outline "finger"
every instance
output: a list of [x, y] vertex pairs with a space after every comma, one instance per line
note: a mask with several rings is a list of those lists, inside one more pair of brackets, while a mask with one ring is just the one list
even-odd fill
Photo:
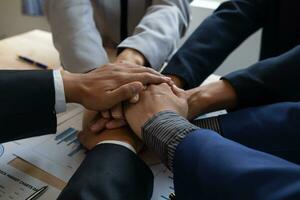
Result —
[[150, 73], [154, 75], [163, 76], [165, 75], [163, 75], [159, 72], [151, 68], [142, 66], [136, 65], [136, 67], [134, 67], [130, 68], [130, 72], [133, 73]]
[[108, 98], [112, 101], [108, 102], [111, 104], [111, 107], [123, 101], [128, 100], [132, 98], [138, 94], [142, 91], [144, 87], [143, 87], [142, 83], [138, 82], [132, 82], [118, 88], [114, 90], [109, 92], [108, 95], [109, 96]]
[[120, 104], [118, 104], [115, 106], [110, 110], [111, 112], [111, 114], [112, 118], [117, 119], [124, 119], [122, 104], [121, 102]]
[[127, 76], [126, 80], [124, 81], [129, 82], [140, 81], [143, 85], [154, 84], [168, 83], [172, 80], [168, 77], [155, 75], [150, 73], [146, 73], [147, 72], [143, 73], [139, 73], [132, 75]]
[[132, 74], [135, 73], [148, 73], [159, 76], [166, 77], [166, 76], [155, 70], [149, 67], [142, 66], [131, 63], [126, 61], [122, 61], [118, 66], [115, 66], [115, 70], [124, 72]]
[[106, 123], [110, 120], [103, 118], [101, 118], [99, 119], [94, 123], [90, 126], [90, 131], [96, 133], [94, 132], [98, 132], [105, 128]]
[[172, 85], [171, 90], [172, 88], [173, 93], [177, 96], [179, 96], [183, 94], [184, 92], [185, 91], [179, 88], [175, 85]]
[[129, 102], [133, 104], [137, 103], [139, 100], [139, 94], [137, 94], [137, 95], [130, 99]]
[[117, 120], [112, 120], [107, 123], [106, 124], [106, 128], [109, 129], [114, 129], [122, 127], [126, 125], [127, 124], [125, 120], [119, 119]]
[[107, 109], [106, 111], [102, 111], [101, 114], [103, 118], [110, 119], [111, 118], [110, 113]]
[[82, 130], [84, 131], [89, 127], [91, 123], [95, 122], [95, 120], [97, 120], [100, 116], [100, 115], [97, 111], [85, 110], [83, 115], [82, 124]]

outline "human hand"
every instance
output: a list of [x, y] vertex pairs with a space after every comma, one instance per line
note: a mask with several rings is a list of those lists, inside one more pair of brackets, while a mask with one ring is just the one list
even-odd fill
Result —
[[125, 62], [132, 63], [138, 65], [144, 66], [148, 61], [146, 59], [143, 54], [136, 50], [131, 48], [126, 48], [128, 49], [124, 49], [118, 56], [115, 62], [116, 63], [121, 63], [125, 61]]
[[171, 79], [175, 85], [179, 88], [183, 88], [185, 85], [185, 83], [183, 79], [176, 75], [165, 75], [170, 78], [171, 78]]
[[[105, 111], [102, 112], [102, 116], [107, 119], [111, 119], [107, 124], [107, 128], [110, 129], [118, 128], [121, 126], [125, 124], [125, 118], [124, 116], [122, 103], [120, 103], [115, 106], [109, 110]], [[122, 51], [118, 56], [115, 62], [116, 63], [124, 63], [136, 65], [146, 65], [148, 62], [144, 56], [143, 54], [136, 50], [131, 48], [127, 48]], [[137, 93], [137, 95], [130, 99], [129, 101], [132, 103], [136, 103], [139, 99], [139, 95]]]
[[163, 76], [154, 70], [139, 66], [121, 63], [119, 64], [109, 64], [95, 70], [86, 74], [74, 74], [66, 72], [61, 72], [64, 84], [65, 93], [67, 102], [79, 103], [88, 109], [102, 111], [109, 109], [121, 102], [125, 100], [130, 99], [138, 94], [145, 87], [142, 85], [153, 84], [157, 84], [165, 82], [170, 82], [170, 79]]
[[183, 95], [185, 95], [188, 100], [189, 111], [188, 115], [188, 119], [193, 119], [199, 115], [218, 110], [225, 109], [232, 109], [236, 106], [237, 102], [237, 96], [235, 91], [228, 81], [220, 80], [215, 82], [189, 90], [185, 91], [181, 91]]
[[[119, 103], [109, 110], [105, 111], [102, 112], [102, 117], [103, 117], [110, 120], [107, 124], [107, 128], [110, 129], [118, 128], [126, 124], [124, 115], [122, 103]], [[131, 48], [127, 48], [122, 51], [118, 56], [115, 62], [116, 63], [124, 63], [143, 66], [146, 62], [147, 63], [146, 59], [143, 54], [136, 50]], [[133, 103], [138, 101], [139, 97], [138, 93], [136, 96], [132, 97], [129, 101]]]
[[176, 112], [181, 116], [186, 117], [188, 113], [188, 107], [187, 100], [182, 93], [178, 93], [177, 90], [172, 91], [172, 88], [167, 84], [161, 84], [159, 85], [151, 85], [147, 87], [147, 89], [140, 93], [140, 100], [135, 104], [128, 104], [125, 109], [125, 115], [128, 123], [132, 129], [138, 136], [138, 137], [142, 139], [141, 133], [141, 129], [146, 122], [155, 114], [162, 111], [169, 110]]
[[[101, 112], [94, 111], [90, 110], [85, 110], [84, 112], [82, 124], [82, 132], [89, 132], [98, 133], [102, 131], [104, 129], [110, 129], [119, 128], [124, 126], [127, 124], [125, 120], [118, 120], [109, 118], [105, 118], [103, 117]], [[113, 123], [113, 127], [109, 124]]]
[[124, 142], [132, 146], [137, 152], [140, 151], [143, 145], [142, 143], [137, 137], [131, 130], [129, 127], [122, 127], [122, 128], [110, 130], [106, 129], [104, 131], [95, 133], [96, 132], [88, 132], [90, 131], [85, 132], [81, 132], [78, 134], [78, 138], [82, 145], [89, 150], [93, 149], [97, 144], [103, 141], [112, 140]]

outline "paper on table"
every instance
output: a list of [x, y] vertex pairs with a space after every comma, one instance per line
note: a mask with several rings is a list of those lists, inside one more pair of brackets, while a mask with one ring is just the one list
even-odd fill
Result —
[[173, 179], [173, 175], [171, 171], [169, 171], [163, 164], [159, 164], [150, 167], [153, 173], [154, 177], [154, 186], [152, 200], [166, 200], [170, 199], [168, 198], [170, 193], [174, 193]]
[[70, 179], [80, 165], [83, 160], [85, 156], [85, 151], [78, 141], [77, 136], [78, 131], [73, 128], [69, 128], [63, 132], [53, 136], [30, 149], [26, 151], [21, 151], [17, 153], [17, 156], [31, 163], [37, 167], [49, 173], [66, 182]]
[[[33, 144], [41, 139], [43, 140], [49, 136], [44, 136], [42, 137], [33, 138], [30, 140], [23, 140], [2, 144], [0, 146], [0, 200], [5, 200], [9, 199], [14, 200], [24, 200], [38, 189], [46, 185], [46, 184], [8, 165], [11, 160], [16, 159], [14, 154], [16, 150], [21, 150], [26, 148]], [[49, 186], [48, 190], [39, 198], [42, 200], [55, 199], [59, 196], [60, 191], [50, 186]]]

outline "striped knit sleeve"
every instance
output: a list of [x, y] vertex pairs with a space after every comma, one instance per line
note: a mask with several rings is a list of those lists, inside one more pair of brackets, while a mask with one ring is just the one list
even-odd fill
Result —
[[156, 114], [149, 120], [145, 124], [142, 129], [142, 136], [147, 146], [155, 151], [167, 167], [172, 170], [174, 157], [176, 148], [179, 143], [184, 139], [186, 135], [195, 130], [199, 129], [198, 127], [192, 124], [187, 120], [176, 113], [172, 111], [163, 111]]

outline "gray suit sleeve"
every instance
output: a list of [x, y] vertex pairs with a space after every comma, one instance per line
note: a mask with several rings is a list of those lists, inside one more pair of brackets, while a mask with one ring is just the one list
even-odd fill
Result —
[[153, 0], [152, 6], [149, 7], [145, 15], [141, 21], [136, 28], [132, 36], [123, 41], [117, 48], [132, 48], [137, 50], [143, 54], [147, 59], [150, 64], [153, 68], [158, 70], [173, 52], [175, 51], [180, 38], [184, 35], [190, 21], [190, 11], [189, 4], [192, 0]]
[[44, 10], [45, 8], [45, 13], [52, 29], [54, 44], [56, 48], [59, 52], [61, 61], [64, 68], [72, 72], [80, 73], [89, 71], [108, 62], [107, 55], [102, 45], [102, 40], [99, 32], [95, 24], [93, 16], [93, 8], [89, 0], [46, 0]]

